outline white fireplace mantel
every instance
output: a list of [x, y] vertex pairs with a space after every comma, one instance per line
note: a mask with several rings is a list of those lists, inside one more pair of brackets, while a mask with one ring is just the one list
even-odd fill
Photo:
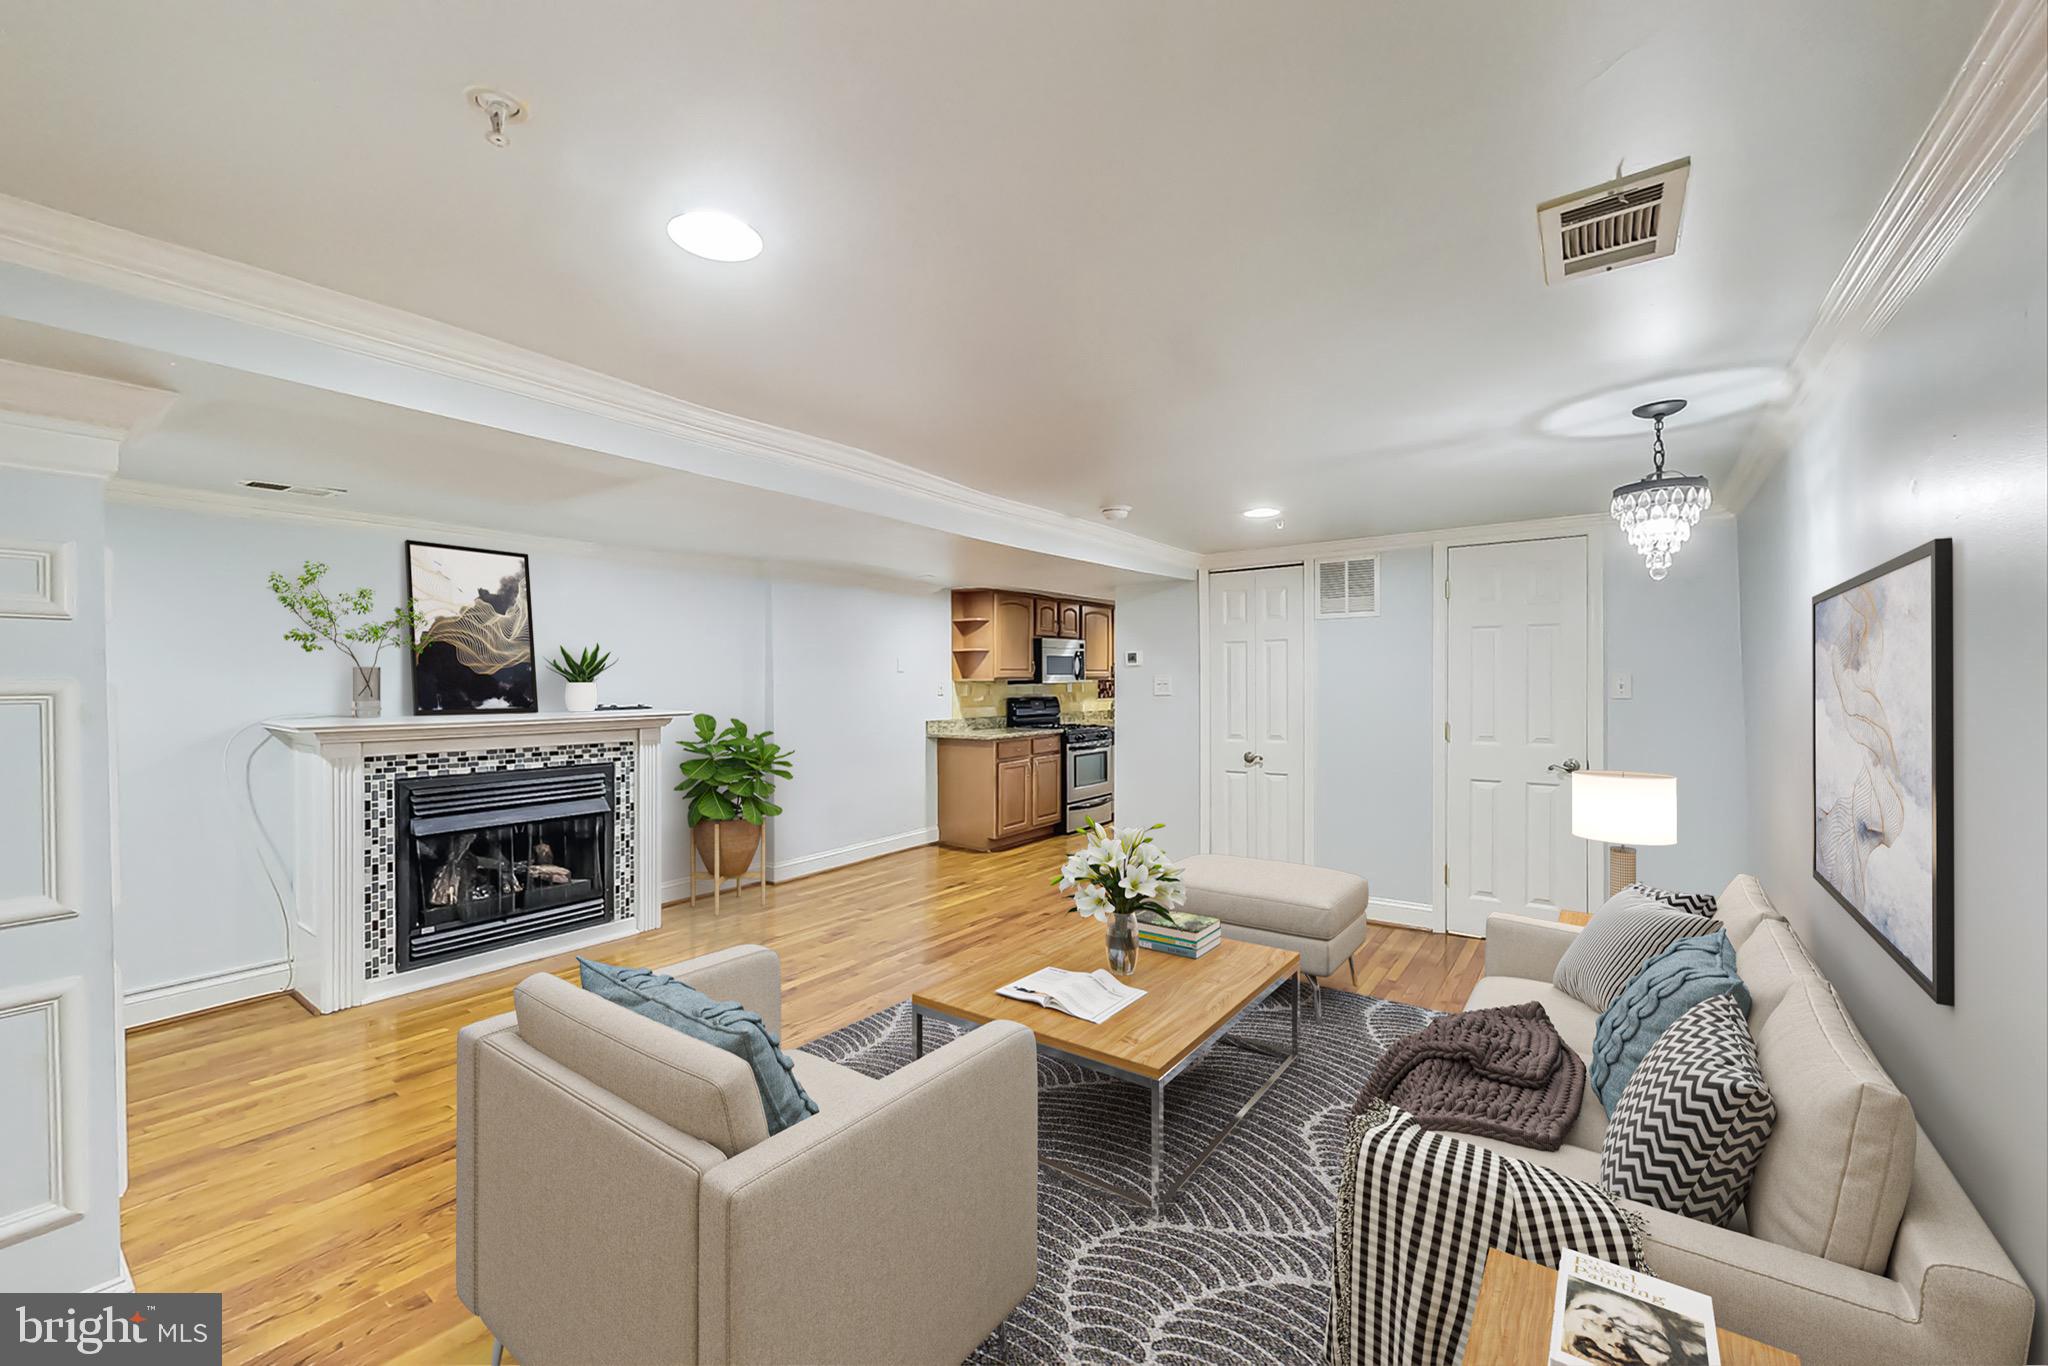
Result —
[[[683, 712], [659, 710], [356, 718], [344, 717], [277, 718], [264, 724], [292, 750], [294, 900], [290, 929], [294, 990], [318, 1011], [335, 1011], [659, 927], [661, 916], [661, 795], [669, 784], [661, 748], [663, 727]], [[366, 762], [385, 756], [470, 753], [518, 748], [620, 743], [634, 744], [633, 886], [620, 892], [629, 904], [610, 922], [396, 974], [371, 977], [365, 941], [369, 895]]]

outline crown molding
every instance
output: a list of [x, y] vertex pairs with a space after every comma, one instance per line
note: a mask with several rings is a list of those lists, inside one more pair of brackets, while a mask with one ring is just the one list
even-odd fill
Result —
[[[1373, 536], [1211, 553], [1203, 557], [1202, 570], [1212, 572], [1265, 567], [1356, 557], [1396, 549], [1600, 534], [1615, 528], [1608, 513], [1600, 512], [1512, 522], [1414, 530]], [[1710, 522], [1732, 515], [1717, 506], [1702, 519]]]
[[2048, 5], [2041, 0], [1998, 0], [1968, 56], [1913, 151], [1824, 298], [1815, 323], [1792, 362], [1793, 391], [1758, 425], [1743, 449], [1722, 499], [1738, 512], [1761, 485], [1797, 431], [1800, 410], [1821, 387], [1820, 377], [1841, 350], [1880, 331], [1954, 244], [2015, 151], [2048, 108]]
[[[822, 478], [975, 520], [978, 530], [925, 516], [924, 525], [1040, 552], [1086, 558], [1149, 572], [1192, 576], [1200, 556], [1191, 551], [978, 489], [853, 446], [720, 411], [408, 312], [11, 197], [0, 196], [0, 263], [236, 325], [286, 335], [357, 357], [519, 398], [721, 453], [739, 462], [696, 471], [850, 506], [857, 503], [820, 489]], [[340, 390], [411, 408], [419, 401], [346, 388]], [[298, 383], [320, 383], [305, 374], [278, 375]], [[620, 449], [614, 453], [647, 460], [645, 452]], [[1005, 531], [1035, 533], [1001, 542]]]
[[0, 464], [106, 478], [117, 469], [119, 443], [154, 424], [177, 396], [162, 390], [0, 359], [0, 426], [11, 430], [0, 441]]

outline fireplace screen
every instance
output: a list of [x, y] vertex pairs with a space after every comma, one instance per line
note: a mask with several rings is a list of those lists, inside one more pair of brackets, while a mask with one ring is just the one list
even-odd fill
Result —
[[398, 842], [398, 968], [402, 970], [610, 919], [613, 907], [613, 776], [610, 764], [398, 780], [395, 807], [401, 833]]

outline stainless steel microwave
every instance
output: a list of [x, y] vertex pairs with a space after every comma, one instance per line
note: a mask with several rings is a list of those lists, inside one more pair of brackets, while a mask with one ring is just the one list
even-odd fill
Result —
[[1049, 684], [1081, 681], [1083, 677], [1083, 642], [1079, 639], [1045, 637], [1036, 640], [1036, 682]]

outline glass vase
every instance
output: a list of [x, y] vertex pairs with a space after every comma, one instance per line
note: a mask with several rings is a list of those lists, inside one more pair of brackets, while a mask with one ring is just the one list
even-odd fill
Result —
[[1137, 969], [1138, 947], [1134, 916], [1127, 913], [1112, 913], [1107, 928], [1107, 948], [1110, 970], [1120, 976], [1132, 976]]

